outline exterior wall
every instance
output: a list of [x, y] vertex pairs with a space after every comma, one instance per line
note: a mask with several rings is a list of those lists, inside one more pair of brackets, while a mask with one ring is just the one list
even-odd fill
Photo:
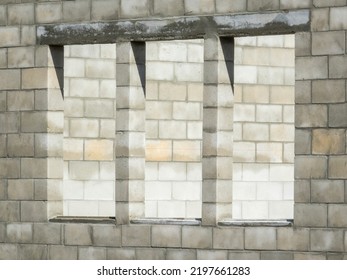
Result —
[[[347, 198], [346, 101], [346, 21], [347, 15], [346, 0], [324, 1], [319, 0], [295, 1], [279, 0], [217, 1], [175, 1], [147, 0], [141, 1], [133, 0], [121, 1], [107, 0], [18, 2], [11, 0], [4, 0], [0, 6], [0, 119], [1, 123], [0, 150], [0, 259], [7, 259], [210, 259], [345, 259], [347, 254], [346, 238], [347, 234], [346, 209]], [[62, 212], [63, 168], [63, 103], [61, 92], [63, 63], [62, 48], [54, 46], [40, 46], [36, 44], [35, 25], [50, 23], [74, 23], [104, 20], [191, 15], [204, 15], [218, 13], [240, 13], [302, 9], [307, 7], [311, 12], [310, 31], [295, 34], [295, 53], [296, 57], [295, 74], [295, 148], [294, 227], [219, 227], [212, 224], [200, 226], [112, 225], [51, 223], [48, 219]], [[203, 204], [214, 204], [202, 196]], [[208, 208], [203, 206], [203, 221]], [[207, 176], [203, 167], [202, 175], [205, 182]], [[131, 162], [127, 157], [126, 162], [128, 170]], [[211, 178], [216, 182], [220, 183], [219, 178]], [[133, 149], [127, 154], [133, 156]]]

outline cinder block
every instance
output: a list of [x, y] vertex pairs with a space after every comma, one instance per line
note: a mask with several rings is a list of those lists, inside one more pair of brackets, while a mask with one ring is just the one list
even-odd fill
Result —
[[17, 68], [34, 67], [34, 57], [35, 53], [33, 47], [19, 47], [17, 48], [9, 48], [8, 51], [8, 68]]
[[326, 157], [318, 156], [297, 156], [295, 159], [295, 178], [300, 179], [317, 179], [326, 178], [327, 174], [327, 159]]
[[174, 65], [174, 77], [180, 82], [202, 82], [203, 80], [203, 73], [204, 73], [203, 69], [203, 65], [200, 63], [179, 63]]
[[61, 231], [62, 226], [59, 224], [42, 224], [36, 223], [35, 225], [34, 223], [33, 234], [33, 241], [34, 243], [43, 244], [60, 244], [61, 242], [61, 237], [62, 229]]
[[112, 119], [101, 119], [100, 122], [100, 137], [103, 138], [109, 138], [113, 140], [114, 140], [115, 136], [116, 126], [116, 121]]
[[302, 229], [284, 228], [280, 228], [278, 229], [277, 230], [277, 249], [282, 250], [292, 250], [305, 251], [309, 250], [309, 230], [307, 229]]
[[110, 79], [114, 79], [115, 77], [116, 66], [113, 60], [93, 60], [89, 59], [87, 60], [86, 61], [86, 77], [89, 78]]
[[99, 124], [98, 120], [94, 119], [74, 119], [70, 120], [70, 137], [76, 137], [91, 138], [95, 138], [99, 136]]
[[226, 251], [218, 250], [197, 250], [197, 260], [227, 260], [228, 252], [225, 250]]
[[272, 10], [278, 10], [280, 5], [279, 0], [250, 0], [247, 7], [248, 11], [255, 11]]
[[294, 253], [294, 260], [326, 260], [326, 253]]
[[310, 232], [310, 247], [312, 251], [343, 251], [343, 238], [344, 238], [342, 230], [320, 229], [312, 229]]
[[78, 1], [68, 2], [63, 2], [63, 20], [66, 21], [86, 21], [90, 20], [90, 13], [91, 9], [89, 1], [77, 0]]
[[7, 158], [1, 158], [0, 161], [0, 178], [4, 178], [8, 179], [13, 178], [19, 178], [20, 176], [20, 161], [19, 159]]
[[43, 245], [23, 244], [18, 246], [18, 252], [20, 261], [21, 260], [46, 260], [48, 255], [48, 247], [47, 245]]
[[345, 32], [339, 31], [336, 31], [332, 32], [318, 32], [312, 33], [312, 54], [315, 55], [325, 55], [344, 54], [345, 52]]
[[328, 205], [328, 227], [346, 227], [347, 223], [346, 212], [347, 214], [347, 207], [344, 205], [335, 204], [332, 204]]
[[304, 104], [311, 103], [311, 81], [296, 81], [295, 84], [295, 103], [298, 104]]
[[48, 178], [48, 163], [47, 159], [43, 158], [42, 159], [38, 158], [21, 158], [21, 177], [30, 179], [33, 178]]
[[336, 7], [330, 9], [330, 29], [333, 30], [338, 30], [345, 29], [347, 28], [347, 24], [345, 19], [347, 14], [347, 7]]
[[113, 226], [107, 226], [103, 225], [101, 226], [95, 225], [97, 226], [93, 226], [93, 244], [97, 246], [108, 246], [117, 247], [121, 245], [121, 229], [117, 227]]
[[276, 229], [274, 228], [264, 228], [261, 227], [257, 228], [246, 228], [245, 231], [245, 249], [266, 250], [272, 250], [276, 249]]
[[214, 1], [212, 0], [191, 0], [189, 1], [185, 1], [185, 14], [203, 14], [214, 13]]
[[78, 253], [77, 250], [77, 246], [73, 246], [55, 245], [50, 245], [48, 251], [49, 249], [49, 259], [52, 260], [77, 260]]
[[92, 2], [91, 19], [94, 20], [113, 20], [118, 19], [118, 15], [120, 2], [119, 0], [116, 1], [112, 0], [93, 0]]
[[146, 119], [161, 120], [166, 120], [164, 119], [170, 120], [172, 117], [172, 104], [171, 102], [157, 101], [147, 101], [146, 104]]
[[328, 3], [326, 1], [322, 0], [313, 0], [313, 3], [315, 7], [327, 7], [332, 6], [330, 7], [337, 6], [342, 6], [346, 4], [346, 1], [344, 0], [333, 0]]
[[9, 111], [21, 111], [34, 110], [34, 92], [32, 91], [12, 91], [7, 93], [7, 107]]
[[228, 255], [228, 260], [260, 260], [260, 252], [236, 252], [230, 251]]
[[18, 251], [18, 245], [16, 244], [11, 244], [1, 243], [0, 246], [0, 259], [3, 260], [16, 260], [19, 258]]
[[7, 188], [8, 198], [11, 200], [33, 200], [34, 196], [34, 187], [33, 180], [16, 179], [14, 180], [8, 180], [8, 190]]
[[29, 4], [13, 5], [9, 5], [8, 8], [8, 24], [11, 25], [18, 25], [22, 24], [23, 25], [28, 24], [26, 25], [34, 24], [34, 19], [35, 21], [34, 14], [34, 4], [32, 3], [27, 3]]
[[21, 207], [20, 212], [21, 210], [21, 216], [20, 220], [23, 222], [46, 222], [47, 220], [47, 202], [43, 201], [22, 201], [21, 203]]
[[342, 180], [312, 180], [311, 183], [311, 198], [312, 202], [317, 203], [343, 203], [344, 201], [344, 184]]
[[303, 0], [305, 1], [299, 0], [293, 0], [295, 1], [287, 0], [280, 0], [280, 8], [283, 9], [293, 9], [306, 8], [310, 8], [311, 6], [311, 1], [309, 0]]
[[29, 243], [33, 241], [33, 228], [32, 224], [26, 223], [20, 223], [22, 224], [16, 223], [11, 223], [7, 225], [6, 230], [6, 242], [13, 243]]
[[183, 161], [187, 162], [194, 161], [200, 161], [201, 159], [201, 141], [173, 141], [173, 160], [176, 161]]
[[95, 162], [73, 161], [71, 162], [70, 163], [70, 176], [69, 174], [70, 179], [83, 180], [93, 180], [98, 179], [99, 174], [98, 173], [98, 164], [99, 163]]
[[295, 132], [295, 153], [296, 155], [307, 154], [311, 154], [311, 131], [302, 129], [296, 129]]
[[178, 200], [187, 200], [192, 201], [201, 199], [201, 182], [189, 182], [185, 181], [187, 182], [173, 182], [172, 185], [172, 198]]
[[120, 15], [121, 18], [134, 18], [145, 17], [148, 15], [149, 11], [148, 0], [121, 0], [121, 4]]
[[85, 140], [84, 145], [84, 150], [85, 148], [84, 154], [85, 160], [93, 160], [106, 161], [113, 160], [114, 158], [114, 142], [111, 140]]
[[243, 139], [246, 141], [268, 141], [269, 139], [269, 133], [270, 133], [269, 129], [269, 125], [265, 124], [259, 124], [245, 123], [243, 126]]
[[201, 118], [200, 114], [201, 110], [201, 104], [196, 102], [174, 102], [173, 105], [173, 119], [180, 120], [200, 120]]
[[22, 89], [44, 89], [48, 88], [55, 89], [60, 89], [60, 86], [59, 79], [63, 72], [59, 69], [53, 68], [30, 68], [22, 70]]
[[152, 226], [152, 236], [151, 243], [153, 247], [171, 247], [169, 248], [177, 247], [181, 247], [181, 227], [179, 226]]
[[[312, 82], [312, 102], [315, 103], [335, 103], [344, 102], [345, 100], [345, 88], [344, 81], [342, 80], [318, 80]], [[332, 95], [331, 92], [335, 92]]]
[[327, 106], [323, 105], [296, 105], [295, 110], [295, 123], [296, 127], [326, 127], [327, 125], [328, 117]]
[[130, 249], [112, 248], [107, 248], [106, 255], [107, 260], [136, 260], [135, 249]]
[[294, 141], [294, 134], [295, 128], [293, 124], [271, 124], [270, 127], [270, 141], [274, 141], [289, 142]]
[[78, 259], [81, 260], [105, 260], [106, 258], [106, 248], [85, 247], [84, 247], [80, 247], [79, 249], [78, 247]]
[[325, 31], [329, 30], [329, 9], [313, 9], [311, 15], [311, 27], [312, 31]]
[[70, 79], [70, 84], [69, 95], [73, 97], [98, 97], [99, 91], [99, 84], [98, 80], [92, 79], [86, 80], [88, 79], [77, 78], [73, 78], [75, 79]]
[[88, 225], [82, 224], [68, 224], [64, 225], [64, 234], [65, 238], [64, 243], [66, 245], [92, 245], [92, 227]]
[[159, 100], [168, 100], [185, 101], [187, 93], [187, 90], [185, 84], [172, 83], [168, 82], [163, 82], [159, 83]]
[[8, 156], [13, 157], [29, 157], [34, 155], [34, 134], [26, 134], [22, 133], [24, 134], [9, 134], [8, 137], [8, 143], [7, 147], [8, 151]]
[[213, 248], [218, 249], [244, 249], [244, 229], [240, 228], [214, 228], [213, 231]]
[[[255, 112], [256, 106], [252, 104], [253, 105], [247, 104], [240, 104], [238, 103], [234, 105], [234, 121], [237, 122], [255, 121], [255, 117], [256, 113]], [[261, 114], [257, 112], [259, 115], [263, 115]]]
[[182, 247], [184, 248], [188, 248], [207, 249], [212, 248], [212, 228], [208, 227], [195, 227], [183, 226], [182, 229]]
[[293, 260], [294, 258], [294, 253], [290, 252], [261, 252], [261, 260]]
[[89, 200], [107, 200], [114, 201], [114, 182], [112, 181], [86, 181], [84, 187], [84, 199]]
[[66, 138], [65, 137], [63, 145], [64, 149], [64, 160], [83, 160], [83, 153], [84, 141], [80, 139]]
[[143, 260], [165, 260], [166, 250], [167, 249], [136, 249], [136, 259]]
[[344, 104], [337, 104], [329, 105], [329, 126], [332, 127], [338, 127], [345, 128], [347, 125], [347, 118], [344, 117], [347, 115], [347, 103], [342, 103]]
[[196, 260], [197, 256], [196, 254], [196, 250], [182, 249], [167, 249], [166, 254], [166, 259], [169, 260]]
[[293, 183], [295, 183], [294, 188], [294, 199], [296, 203], [302, 203], [306, 202], [306, 203], [310, 202], [310, 191], [310, 181], [308, 180], [297, 180]]
[[151, 244], [151, 233], [150, 226], [123, 226], [122, 229], [122, 246], [137, 247], [150, 246]]
[[[296, 72], [295, 74], [296, 80], [319, 79], [325, 79], [328, 77], [328, 61], [326, 56], [318, 56], [316, 57], [297, 57], [296, 60]], [[330, 60], [329, 65], [332, 65]], [[330, 75], [332, 74], [329, 71]], [[344, 67], [342, 66], [340, 65], [340, 67]]]
[[0, 30], [0, 46], [2, 47], [19, 46], [20, 44], [20, 28], [18, 27], [14, 27], [11, 26], [7, 27], [2, 27]]
[[7, 21], [7, 16], [6, 9], [7, 11], [7, 6], [3, 5], [1, 6], [0, 7], [0, 25], [6, 25]]
[[315, 129], [314, 131], [313, 129], [312, 140], [312, 150], [313, 154], [343, 154], [345, 151], [346, 138], [345, 137], [345, 132], [344, 130], [330, 129], [329, 130], [323, 129]]
[[[16, 69], [12, 69], [14, 70], [0, 70], [0, 80], [2, 81], [0, 86], [0, 90], [8, 90], [19, 89], [20, 87], [20, 70]], [[1, 35], [1, 30], [0, 32], [0, 37]], [[1, 44], [1, 40], [0, 42]]]
[[39, 23], [50, 23], [59, 22], [62, 18], [62, 3], [38, 3], [35, 8], [36, 22]]
[[327, 205], [325, 204], [308, 204], [296, 203], [294, 207], [294, 220], [295, 226], [300, 227], [326, 227], [327, 225]]
[[347, 68], [345, 64], [346, 62], [347, 64], [347, 57], [346, 55], [344, 56], [333, 56], [329, 58], [329, 78], [346, 78], [347, 76]]
[[329, 178], [334, 179], [347, 179], [347, 156], [331, 156], [329, 160], [329, 167], [328, 174]]

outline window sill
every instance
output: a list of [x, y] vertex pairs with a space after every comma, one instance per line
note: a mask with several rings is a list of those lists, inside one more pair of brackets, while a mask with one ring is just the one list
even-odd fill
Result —
[[286, 220], [282, 219], [284, 220], [223, 220], [219, 222], [218, 223], [219, 226], [230, 226], [255, 227], [260, 227], [258, 226], [265, 227], [289, 227], [293, 226], [293, 220]]
[[104, 217], [80, 216], [57, 216], [57, 217], [50, 219], [49, 222], [58, 223], [81, 223], [100, 224], [116, 224], [116, 220], [115, 217]]
[[156, 225], [177, 225], [196, 226], [200, 226], [201, 224], [201, 220], [199, 219], [179, 219], [171, 218], [173, 219], [167, 218], [142, 218], [138, 219], [135, 219], [131, 220], [130, 224], [137, 224]]

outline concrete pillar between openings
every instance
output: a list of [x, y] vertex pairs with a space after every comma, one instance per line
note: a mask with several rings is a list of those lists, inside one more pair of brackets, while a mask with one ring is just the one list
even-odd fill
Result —
[[233, 80], [234, 38], [220, 38], [216, 35], [208, 35], [204, 41], [204, 86], [203, 109], [203, 139], [202, 162], [202, 176], [203, 180], [202, 193], [202, 225], [216, 225], [219, 221], [232, 218], [232, 196], [233, 142]]
[[116, 80], [117, 84], [116, 101], [116, 220], [117, 224], [128, 224], [131, 219], [144, 217], [144, 196], [145, 164], [145, 43], [133, 42], [126, 42], [122, 43], [117, 43], [116, 49], [117, 53]]

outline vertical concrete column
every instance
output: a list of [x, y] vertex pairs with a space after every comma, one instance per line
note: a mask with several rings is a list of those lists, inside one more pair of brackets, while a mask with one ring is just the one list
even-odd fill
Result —
[[117, 55], [116, 80], [117, 84], [116, 101], [116, 219], [118, 224], [127, 224], [132, 218], [144, 217], [145, 156], [145, 43], [133, 42], [127, 42], [123, 43], [117, 43]]
[[220, 220], [232, 218], [232, 170], [233, 160], [232, 156], [233, 134], [233, 70], [234, 42], [233, 38], [220, 38], [216, 35], [205, 37], [204, 44], [204, 86], [203, 109], [203, 125], [202, 176], [203, 180], [202, 193], [202, 225], [216, 225]]
[[21, 179], [28, 184], [28, 186], [34, 187], [34, 192], [31, 201], [27, 195], [21, 202], [21, 221], [45, 221], [63, 213], [63, 194], [62, 190], [63, 170], [63, 132], [64, 128], [63, 79], [64, 81], [63, 68], [64, 59], [63, 47], [40, 46], [35, 48], [35, 67], [31, 68], [22, 69], [21, 82], [21, 93], [26, 94], [34, 91], [34, 108], [30, 111], [25, 110], [21, 111], [20, 120], [21, 135], [34, 136], [34, 141], [29, 138], [27, 143], [24, 142], [20, 145], [32, 147], [32, 153], [20, 153], [21, 161]]

